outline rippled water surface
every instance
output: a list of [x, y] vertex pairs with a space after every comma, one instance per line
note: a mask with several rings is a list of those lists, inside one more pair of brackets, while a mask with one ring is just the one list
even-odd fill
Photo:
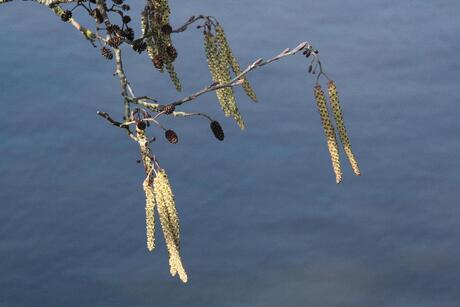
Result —
[[[58, 20], [50, 11], [34, 3], [17, 1], [0, 6], [0, 306], [365, 306], [460, 306], [460, 206], [457, 193], [460, 182], [460, 132], [459, 113], [460, 49], [458, 13], [460, 9], [459, 1], [332, 0], [316, 1], [212, 1], [171, 1], [173, 25], [179, 25], [192, 14], [206, 13], [219, 18], [242, 65], [261, 57], [267, 57], [307, 39], [319, 49], [326, 69], [338, 85], [353, 146], [361, 164], [363, 177], [355, 177], [344, 162], [344, 183], [335, 185], [320, 121], [312, 96], [313, 78], [306, 75], [306, 63], [299, 55], [253, 73], [250, 78], [261, 100], [254, 105], [238, 90], [238, 99], [248, 128], [242, 133], [231, 120], [224, 119], [213, 94], [204, 96], [186, 110], [206, 110], [221, 120], [227, 135], [224, 143], [215, 142], [205, 121], [197, 119], [168, 120], [164, 123], [178, 132], [181, 142], [173, 147], [160, 136], [153, 149], [172, 180], [183, 229], [182, 255], [191, 280], [185, 285], [170, 277], [164, 244], [159, 234], [158, 250], [149, 254], [145, 248], [144, 201], [141, 185], [144, 170], [136, 162], [139, 148], [122, 133], [96, 116], [97, 109], [120, 115], [121, 101], [111, 62], [106, 61], [74, 29]], [[155, 72], [146, 58], [125, 50], [127, 73], [138, 94], [148, 94], [165, 101], [191, 93], [211, 82], [203, 54], [200, 30], [193, 29], [174, 38], [179, 52], [177, 67], [184, 84], [183, 94], [176, 94], [166, 77]], [[131, 1], [135, 13], [142, 3]]]

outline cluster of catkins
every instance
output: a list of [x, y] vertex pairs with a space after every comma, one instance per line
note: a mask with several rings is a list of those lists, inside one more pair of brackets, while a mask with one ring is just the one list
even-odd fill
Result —
[[[173, 63], [176, 59], [178, 55], [177, 51], [173, 45], [171, 38], [171, 34], [173, 30], [169, 22], [170, 11], [168, 1], [166, 0], [148, 0], [146, 5], [141, 14], [141, 21], [142, 33], [144, 38], [143, 42], [146, 46], [147, 52], [154, 65], [161, 73], [166, 69], [177, 91], [181, 91], [181, 84], [174, 67]], [[133, 46], [136, 51], [137, 46]]]
[[[208, 21], [204, 28], [204, 46], [208, 65], [213, 81], [218, 84], [224, 84], [229, 83], [232, 79], [230, 72], [231, 69], [236, 76], [242, 73], [240, 67], [227, 41], [224, 30], [220, 24], [216, 25]], [[240, 128], [244, 130], [244, 121], [238, 109], [232, 87], [225, 87], [216, 90], [216, 94], [221, 107], [227, 117], [232, 116], [236, 121]], [[257, 96], [244, 75], [242, 86], [248, 96], [255, 102], [257, 101]], [[215, 34], [211, 33], [213, 28], [215, 29]]]
[[150, 252], [155, 248], [155, 208], [158, 214], [169, 256], [170, 272], [172, 276], [178, 275], [183, 282], [187, 282], [188, 278], [181, 260], [180, 253], [180, 226], [174, 197], [168, 177], [164, 169], [160, 168], [152, 154], [149, 145], [149, 141], [144, 132], [146, 126], [144, 122], [140, 122], [136, 128], [136, 135], [141, 151], [141, 155], [145, 169], [147, 175], [143, 183], [143, 187], [146, 198], [146, 227], [147, 247]]
[[[317, 84], [314, 88], [314, 94], [316, 101], [322, 124], [327, 141], [328, 148], [331, 158], [333, 168], [336, 178], [336, 182], [340, 183], [342, 179], [342, 173], [338, 145], [334, 127], [330, 119], [329, 112], [326, 99], [321, 85]], [[358, 176], [361, 174], [357, 161], [352, 151], [349, 139], [345, 126], [336, 86], [333, 80], [328, 80], [328, 92], [330, 104], [338, 132], [339, 137], [344, 148], [345, 153], [355, 174]]]

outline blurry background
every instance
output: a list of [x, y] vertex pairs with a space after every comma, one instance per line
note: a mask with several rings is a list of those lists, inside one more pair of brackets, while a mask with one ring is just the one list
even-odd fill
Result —
[[[112, 76], [114, 63], [105, 60], [74, 28], [61, 22], [51, 11], [34, 3], [16, 1], [0, 6], [0, 262], [0, 306], [435, 306], [460, 306], [460, 208], [458, 197], [460, 163], [459, 82], [460, 78], [459, 1], [334, 0], [314, 1], [233, 0], [227, 1], [171, 1], [172, 25], [179, 26], [191, 15], [203, 13], [216, 16], [223, 24], [235, 53], [243, 66], [260, 57], [267, 58], [306, 39], [319, 49], [326, 70], [337, 83], [352, 144], [361, 166], [363, 177], [355, 177], [344, 159], [344, 182], [336, 186], [312, 90], [314, 79], [306, 74], [306, 61], [300, 56], [288, 58], [249, 75], [261, 102], [254, 104], [238, 89], [239, 104], [248, 128], [242, 133], [231, 119], [224, 119], [213, 92], [202, 97], [185, 109], [208, 112], [221, 121], [227, 136], [222, 144], [214, 139], [205, 120], [194, 118], [168, 120], [164, 123], [179, 134], [179, 145], [170, 145], [158, 130], [154, 150], [172, 182], [183, 229], [182, 256], [190, 278], [188, 285], [170, 277], [161, 231], [157, 231], [158, 245], [154, 253], [146, 252], [142, 166], [135, 163], [139, 156], [137, 144], [96, 115], [97, 110], [106, 111], [119, 118], [122, 111], [118, 80]], [[210, 83], [200, 30], [192, 29], [173, 38], [180, 55], [175, 65], [183, 82], [183, 93], [176, 93], [166, 74], [158, 74], [146, 57], [125, 49], [125, 69], [138, 95], [151, 95], [165, 102], [182, 97]], [[143, 1], [131, 1], [133, 26], [139, 35], [137, 16]]]

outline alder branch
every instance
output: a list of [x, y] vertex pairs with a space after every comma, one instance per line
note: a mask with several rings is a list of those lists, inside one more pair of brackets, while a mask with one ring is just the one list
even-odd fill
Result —
[[[238, 86], [242, 84], [242, 78], [252, 71], [258, 68], [269, 64], [284, 58], [295, 54], [306, 49], [310, 49], [313, 50], [312, 46], [307, 42], [303, 42], [293, 49], [292, 50], [288, 48], [284, 50], [279, 54], [273, 57], [266, 61], [260, 58], [255, 61], [247, 67], [238, 75], [228, 82], [223, 84], [213, 83], [198, 91], [190, 95], [179, 100], [168, 103], [166, 104], [169, 105], [179, 106], [183, 104], [194, 100], [200, 96], [207, 93], [215, 91], [222, 88]], [[140, 105], [153, 111], [157, 111], [161, 109], [161, 105], [154, 103], [149, 103], [143, 99], [132, 99], [131, 101], [132, 103]], [[313, 54], [316, 58], [319, 63], [319, 58], [317, 54], [313, 52]], [[324, 74], [321, 69], [320, 73]]]

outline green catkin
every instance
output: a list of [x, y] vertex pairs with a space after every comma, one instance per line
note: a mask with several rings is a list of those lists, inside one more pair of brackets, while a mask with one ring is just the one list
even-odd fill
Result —
[[[235, 75], [239, 75], [241, 73], [241, 69], [237, 60], [232, 51], [226, 38], [224, 30], [222, 26], [218, 25], [216, 28], [216, 38], [219, 43], [221, 49], [222, 49], [226, 59], [228, 63], [232, 69]], [[257, 97], [249, 82], [246, 77], [242, 77], [243, 82], [242, 86], [246, 94], [249, 98], [255, 102], [257, 102]]]
[[182, 88], [181, 83], [176, 72], [172, 63], [173, 62], [166, 62], [165, 66], [167, 71], [168, 71], [170, 78], [176, 89], [176, 90], [180, 92]]
[[[150, 19], [148, 15], [148, 11], [147, 6], [141, 16], [141, 25], [142, 35], [145, 36], [150, 33]], [[153, 61], [156, 55], [155, 46], [152, 36], [147, 36], [146, 40], [145, 41], [147, 45], [147, 53], [150, 59]]]
[[328, 82], [328, 90], [329, 98], [332, 110], [334, 114], [337, 129], [338, 129], [340, 139], [351, 166], [354, 172], [358, 177], [361, 173], [356, 159], [353, 153], [347, 132], [344, 122], [343, 115], [341, 108], [336, 86], [333, 80]]
[[[231, 80], [229, 70], [229, 66], [221, 50], [220, 50], [215, 37], [209, 33], [205, 33], [205, 52], [209, 68], [213, 81], [219, 84], [227, 83]], [[216, 90], [216, 94], [222, 109], [226, 117], [233, 116], [240, 128], [244, 130], [244, 122], [239, 112], [233, 90], [231, 87], [227, 87]]]
[[173, 84], [174, 84], [176, 90], [180, 92], [182, 89], [181, 83], [177, 73], [174, 68], [173, 63], [176, 57], [172, 57], [168, 52], [168, 48], [173, 46], [170, 34], [163, 34], [162, 27], [169, 24], [170, 11], [168, 1], [166, 0], [150, 0], [150, 6], [149, 23], [150, 27], [150, 49], [148, 46], [147, 50], [149, 54], [154, 62], [154, 66], [161, 72], [167, 71]]
[[330, 120], [329, 113], [327, 108], [326, 99], [323, 91], [320, 85], [316, 85], [314, 88], [314, 93], [316, 101], [322, 124], [327, 141], [329, 151], [333, 168], [336, 178], [336, 182], [340, 183], [342, 178], [342, 174], [339, 154], [337, 142], [334, 128]]

